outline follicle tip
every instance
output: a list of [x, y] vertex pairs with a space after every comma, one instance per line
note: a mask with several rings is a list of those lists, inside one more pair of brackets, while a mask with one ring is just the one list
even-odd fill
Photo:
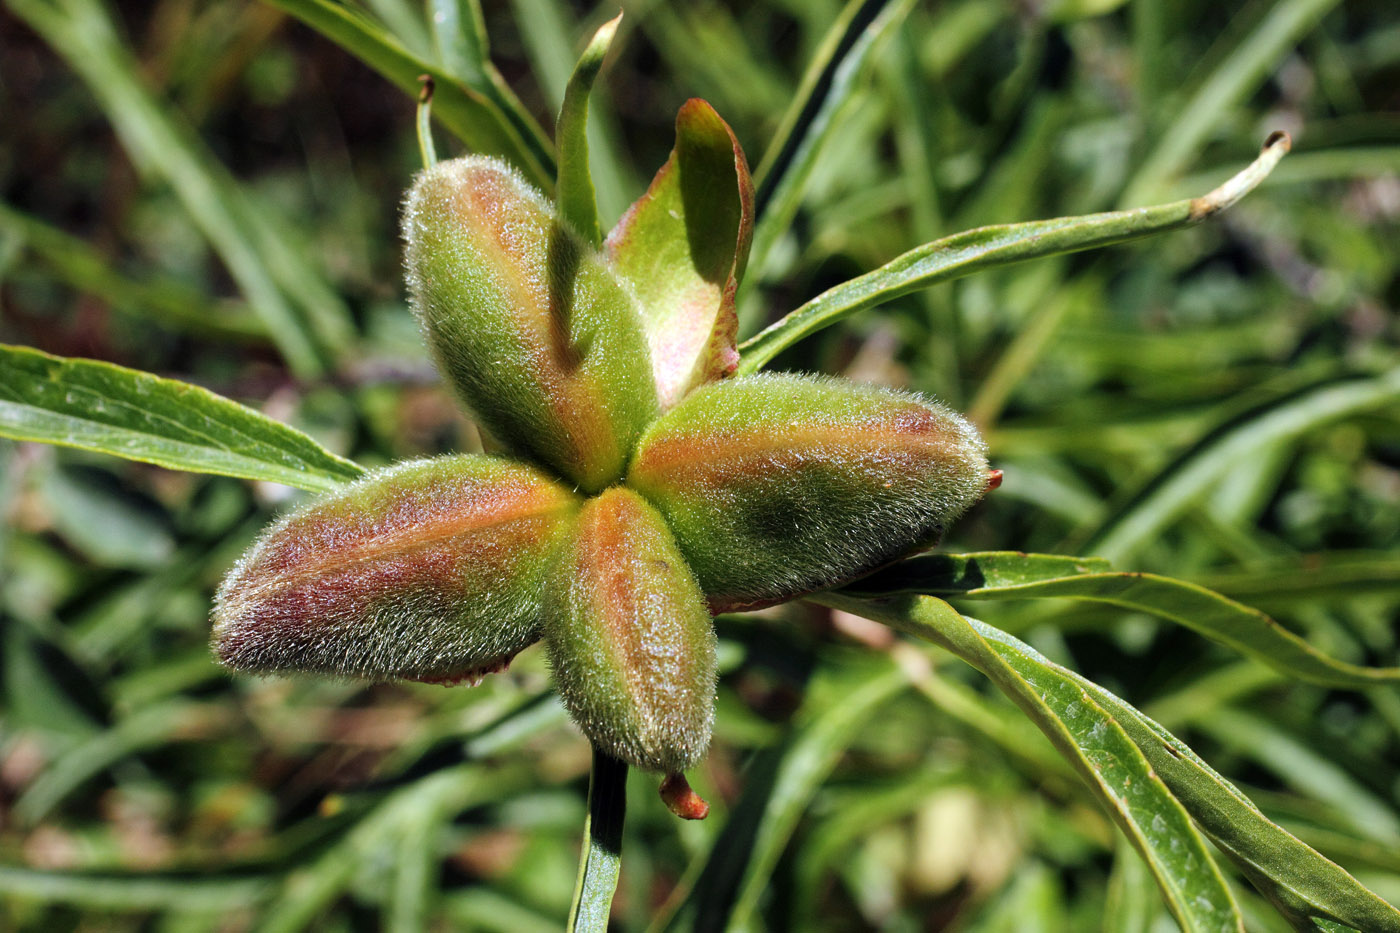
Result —
[[702, 820], [709, 814], [710, 805], [692, 789], [683, 774], [674, 773], [666, 776], [660, 787], [660, 796], [668, 808], [678, 817], [689, 820]]

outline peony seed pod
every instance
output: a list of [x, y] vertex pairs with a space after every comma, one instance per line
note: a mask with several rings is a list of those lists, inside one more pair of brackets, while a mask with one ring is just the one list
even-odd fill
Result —
[[919, 547], [933, 544], [944, 527], [980, 498], [988, 484], [984, 444], [974, 428], [956, 412], [910, 394], [828, 378], [790, 375], [759, 375], [703, 386], [655, 423], [640, 440], [626, 482], [662, 512], [715, 612], [776, 603], [862, 575]]
[[713, 720], [716, 675], [715, 636], [701, 593], [661, 516], [639, 496], [623, 488], [612, 488], [584, 504], [572, 534], [561, 549], [546, 592], [545, 633], [555, 684], [573, 717], [596, 747], [642, 770], [680, 772], [697, 762], [708, 748]]
[[541, 578], [579, 502], [576, 496], [535, 469], [484, 456], [457, 456], [405, 463], [373, 474], [272, 524], [233, 568], [215, 597], [213, 647], [220, 660], [234, 669], [257, 673], [303, 671], [353, 677], [451, 682], [500, 668], [540, 636]]
[[407, 276], [414, 307], [439, 367], [483, 425], [501, 442], [555, 470], [592, 493], [619, 479], [636, 437], [656, 413], [657, 405], [646, 342], [631, 298], [599, 254], [557, 220], [552, 204], [501, 161], [483, 156], [441, 162], [419, 174], [407, 198], [404, 220]]

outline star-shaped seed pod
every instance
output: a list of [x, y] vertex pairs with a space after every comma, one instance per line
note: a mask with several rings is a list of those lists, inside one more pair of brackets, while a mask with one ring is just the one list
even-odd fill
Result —
[[220, 660], [235, 669], [259, 673], [300, 671], [359, 678], [458, 683], [504, 668], [514, 654], [544, 639], [554, 681], [571, 714], [595, 747], [636, 767], [669, 774], [662, 794], [679, 813], [697, 815], [679, 774], [703, 758], [710, 740], [717, 680], [712, 613], [770, 605], [851, 580], [930, 544], [989, 487], [984, 442], [961, 415], [916, 395], [812, 375], [737, 376], [735, 293], [747, 259], [754, 196], [745, 158], [731, 130], [707, 103], [692, 99], [680, 109], [672, 155], [613, 231], [597, 244], [561, 217], [554, 204], [500, 160], [476, 156], [438, 163], [417, 176], [404, 208], [407, 276], [415, 311], [442, 374], [509, 456], [453, 456], [399, 464], [291, 513], [268, 529], [223, 581], [215, 608], [214, 646]]

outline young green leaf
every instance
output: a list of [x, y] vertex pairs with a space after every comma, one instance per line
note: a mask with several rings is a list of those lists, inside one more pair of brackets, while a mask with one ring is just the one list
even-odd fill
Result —
[[304, 434], [241, 405], [199, 387], [102, 362], [55, 357], [36, 350], [0, 345], [0, 436], [80, 448], [177, 469], [274, 482], [320, 492], [333, 491], [364, 473], [361, 467], [326, 450]]
[[606, 250], [618, 274], [631, 284], [647, 335], [661, 408], [670, 409], [693, 387], [732, 374], [738, 363], [735, 294], [747, 260], [753, 221], [753, 190], [744, 154], [732, 131], [708, 103], [694, 98], [682, 106], [676, 118], [676, 146], [643, 195], [630, 208], [607, 237]]
[[397, 464], [288, 515], [270, 527], [229, 572], [215, 597], [213, 646], [222, 663], [252, 673], [314, 672], [347, 677], [455, 682], [498, 669], [539, 638], [543, 574], [578, 502], [573, 494], [532, 468], [487, 456], [456, 456]]
[[933, 540], [987, 490], [988, 476], [983, 444], [975, 429], [956, 413], [920, 397], [834, 379], [773, 374], [718, 382], [698, 389], [651, 426], [638, 444], [626, 481], [664, 512], [714, 611], [771, 604], [863, 574]]
[[1224, 210], [1255, 187], [1270, 172], [1292, 144], [1286, 134], [1277, 133], [1269, 137], [1259, 157], [1250, 166], [1205, 196], [1147, 208], [980, 228], [956, 234], [913, 249], [876, 270], [829, 289], [741, 345], [740, 375], [757, 371], [781, 351], [806, 336], [856, 312], [918, 290], [980, 270], [1036, 258], [1115, 244], [1196, 223]]
[[556, 127], [556, 144], [559, 155], [557, 197], [559, 217], [592, 247], [600, 247], [602, 239], [595, 193], [590, 171], [587, 133], [589, 98], [593, 83], [601, 69], [622, 18], [620, 14], [599, 28], [583, 52], [567, 84]]
[[927, 596], [897, 596], [867, 601], [829, 592], [812, 598], [817, 602], [883, 622], [911, 635], [937, 643], [982, 671], [1036, 723], [1077, 770], [1148, 864], [1174, 916], [1186, 933], [1217, 933], [1244, 930], [1237, 905], [1208, 849], [1187, 813], [1113, 715], [1086, 686], [1042, 658], [1025, 653], [1001, 654], [982, 626], [975, 625], [943, 601]]
[[853, 594], [879, 596], [901, 593], [919, 593], [964, 599], [1070, 598], [1105, 603], [1167, 619], [1256, 659], [1292, 677], [1330, 686], [1361, 687], [1400, 681], [1400, 668], [1369, 668], [1338, 661], [1323, 654], [1265, 614], [1198, 585], [1149, 573], [1109, 572], [1101, 560], [1004, 553], [926, 556], [912, 558], [848, 587]]

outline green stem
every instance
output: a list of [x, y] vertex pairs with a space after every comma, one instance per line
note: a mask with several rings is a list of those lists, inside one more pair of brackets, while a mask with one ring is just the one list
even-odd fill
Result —
[[606, 933], [612, 900], [617, 885], [621, 862], [621, 847], [625, 808], [627, 765], [595, 748], [589, 790], [589, 811], [585, 826], [583, 850], [568, 928], [575, 933]]
[[431, 102], [435, 87], [435, 83], [431, 76], [425, 74], [420, 77], [421, 87], [418, 99], [416, 119], [417, 138], [424, 169], [431, 169], [438, 162], [431, 131]]

